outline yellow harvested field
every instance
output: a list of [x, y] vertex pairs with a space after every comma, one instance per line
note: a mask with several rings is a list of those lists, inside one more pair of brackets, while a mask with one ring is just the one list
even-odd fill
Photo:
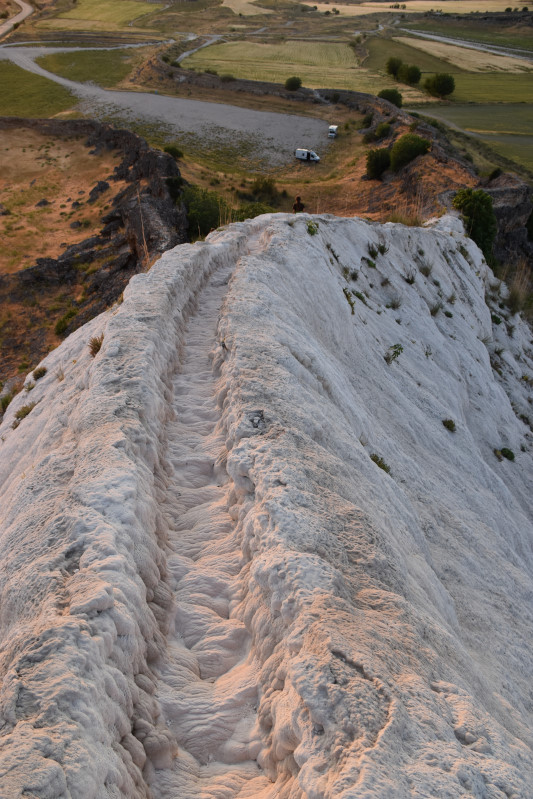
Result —
[[222, 5], [227, 7], [234, 11], [235, 14], [241, 14], [244, 16], [249, 16], [261, 14], [269, 14], [273, 13], [273, 10], [264, 8], [254, 5], [248, 0], [223, 0]]
[[134, 0], [121, 0], [113, 2], [112, 0], [78, 0], [76, 6], [72, 9], [59, 15], [60, 18], [76, 21], [91, 21], [124, 25], [141, 16], [155, 12], [164, 8], [164, 4], [156, 4]]
[[[431, 10], [457, 14], [469, 14], [470, 12], [503, 11], [510, 5], [506, 0], [444, 0], [440, 3], [429, 0], [398, 0], [407, 7], [401, 9], [401, 13], [423, 13]], [[361, 16], [367, 14], [388, 12], [398, 14], [399, 9], [392, 9], [391, 5], [395, 4], [397, 0], [391, 2], [367, 2], [359, 4], [337, 4], [332, 0], [332, 3], [314, 2], [310, 0], [304, 0], [305, 4], [312, 7], [316, 6], [318, 11], [323, 12], [336, 8], [343, 16]]]
[[493, 54], [463, 47], [439, 42], [407, 37], [394, 37], [395, 41], [430, 54], [434, 56], [469, 72], [505, 72], [512, 73], [529, 72], [533, 70], [533, 63], [521, 59]]

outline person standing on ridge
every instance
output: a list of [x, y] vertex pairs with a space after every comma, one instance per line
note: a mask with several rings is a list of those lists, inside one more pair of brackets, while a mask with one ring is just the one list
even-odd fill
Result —
[[305, 206], [302, 202], [300, 196], [296, 196], [295, 201], [293, 205], [293, 211], [294, 213], [303, 212]]

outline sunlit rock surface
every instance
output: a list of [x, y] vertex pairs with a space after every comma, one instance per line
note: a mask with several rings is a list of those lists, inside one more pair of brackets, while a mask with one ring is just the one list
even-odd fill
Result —
[[[122, 303], [78, 330], [42, 362], [47, 374], [13, 400], [0, 427], [0, 670], [0, 793], [1, 797], [205, 799], [366, 799], [441, 798], [530, 799], [533, 795], [533, 568], [531, 398], [533, 370], [531, 329], [505, 309], [505, 291], [455, 218], [445, 217], [426, 229], [327, 217], [272, 215], [219, 230], [204, 242], [168, 251], [149, 273], [132, 278]], [[101, 349], [92, 358], [88, 342], [103, 334]]]

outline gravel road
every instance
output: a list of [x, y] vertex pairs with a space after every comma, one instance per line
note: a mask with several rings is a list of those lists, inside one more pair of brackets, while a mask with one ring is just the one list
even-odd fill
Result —
[[126, 123], [130, 120], [160, 124], [173, 136], [198, 143], [208, 149], [226, 147], [239, 151], [253, 162], [276, 165], [291, 162], [296, 147], [309, 147], [323, 154], [328, 144], [328, 122], [299, 115], [257, 111], [230, 105], [206, 102], [149, 93], [106, 90], [89, 83], [81, 84], [58, 76], [42, 68], [34, 62], [40, 55], [69, 51], [79, 48], [20, 47], [5, 45], [0, 47], [0, 59], [8, 59], [22, 68], [52, 80], [70, 90], [80, 98], [80, 109], [84, 114], [98, 118], [120, 117]]
[[15, 24], [19, 24], [26, 18], [33, 13], [33, 7], [22, 0], [15, 0], [21, 11], [16, 15], [0, 25], [0, 38], [11, 31], [14, 28]]

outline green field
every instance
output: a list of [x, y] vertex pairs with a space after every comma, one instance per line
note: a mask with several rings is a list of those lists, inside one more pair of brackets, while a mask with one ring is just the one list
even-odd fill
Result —
[[0, 60], [0, 115], [7, 116], [34, 117], [51, 117], [75, 105], [78, 101], [77, 97], [61, 86], [40, 76], [30, 73], [7, 61]]
[[463, 129], [479, 133], [494, 133], [511, 134], [519, 136], [531, 136], [533, 131], [533, 106], [524, 104], [494, 105], [451, 105], [433, 107], [429, 113], [437, 118], [443, 119], [451, 122]]
[[405, 63], [417, 65], [423, 73], [447, 72], [455, 74], [462, 72], [459, 68], [420, 50], [390, 39], [378, 37], [367, 40], [366, 44], [369, 54], [364, 63], [364, 67], [374, 71], [385, 72], [387, 60], [391, 57], [398, 57]]
[[505, 157], [523, 165], [533, 171], [533, 136], [519, 136], [503, 134], [496, 134], [490, 135], [485, 134], [480, 137], [495, 151]]
[[456, 87], [452, 98], [455, 102], [492, 103], [533, 103], [533, 73], [525, 74], [479, 73], [461, 73], [454, 75]]
[[476, 23], [466, 20], [441, 19], [443, 20], [423, 20], [415, 22], [408, 20], [405, 24], [407, 28], [424, 32], [455, 38], [488, 44], [492, 44], [507, 47], [521, 48], [533, 52], [533, 29], [523, 26], [518, 28], [514, 27], [502, 28], [500, 26], [484, 24], [480, 21]]
[[210, 46], [199, 51], [184, 61], [182, 66], [199, 70], [214, 69], [219, 75], [230, 74], [237, 78], [284, 83], [288, 77], [296, 75], [301, 78], [304, 86], [311, 88], [327, 88], [348, 89], [371, 93], [395, 86], [395, 82], [386, 77], [378, 77], [364, 68], [359, 67], [352, 49], [346, 43], [330, 43], [314, 42], [312, 48], [308, 42], [296, 41], [288, 41], [277, 44], [264, 44], [252, 42], [236, 42]]
[[522, 104], [468, 105], [449, 104], [433, 107], [429, 113], [432, 117], [453, 124], [466, 131], [473, 133], [498, 153], [533, 170], [533, 105]]
[[130, 73], [134, 57], [134, 50], [80, 50], [78, 51], [58, 53], [42, 56], [35, 61], [46, 70], [65, 78], [79, 82], [91, 81], [105, 88], [116, 86], [121, 81]]

